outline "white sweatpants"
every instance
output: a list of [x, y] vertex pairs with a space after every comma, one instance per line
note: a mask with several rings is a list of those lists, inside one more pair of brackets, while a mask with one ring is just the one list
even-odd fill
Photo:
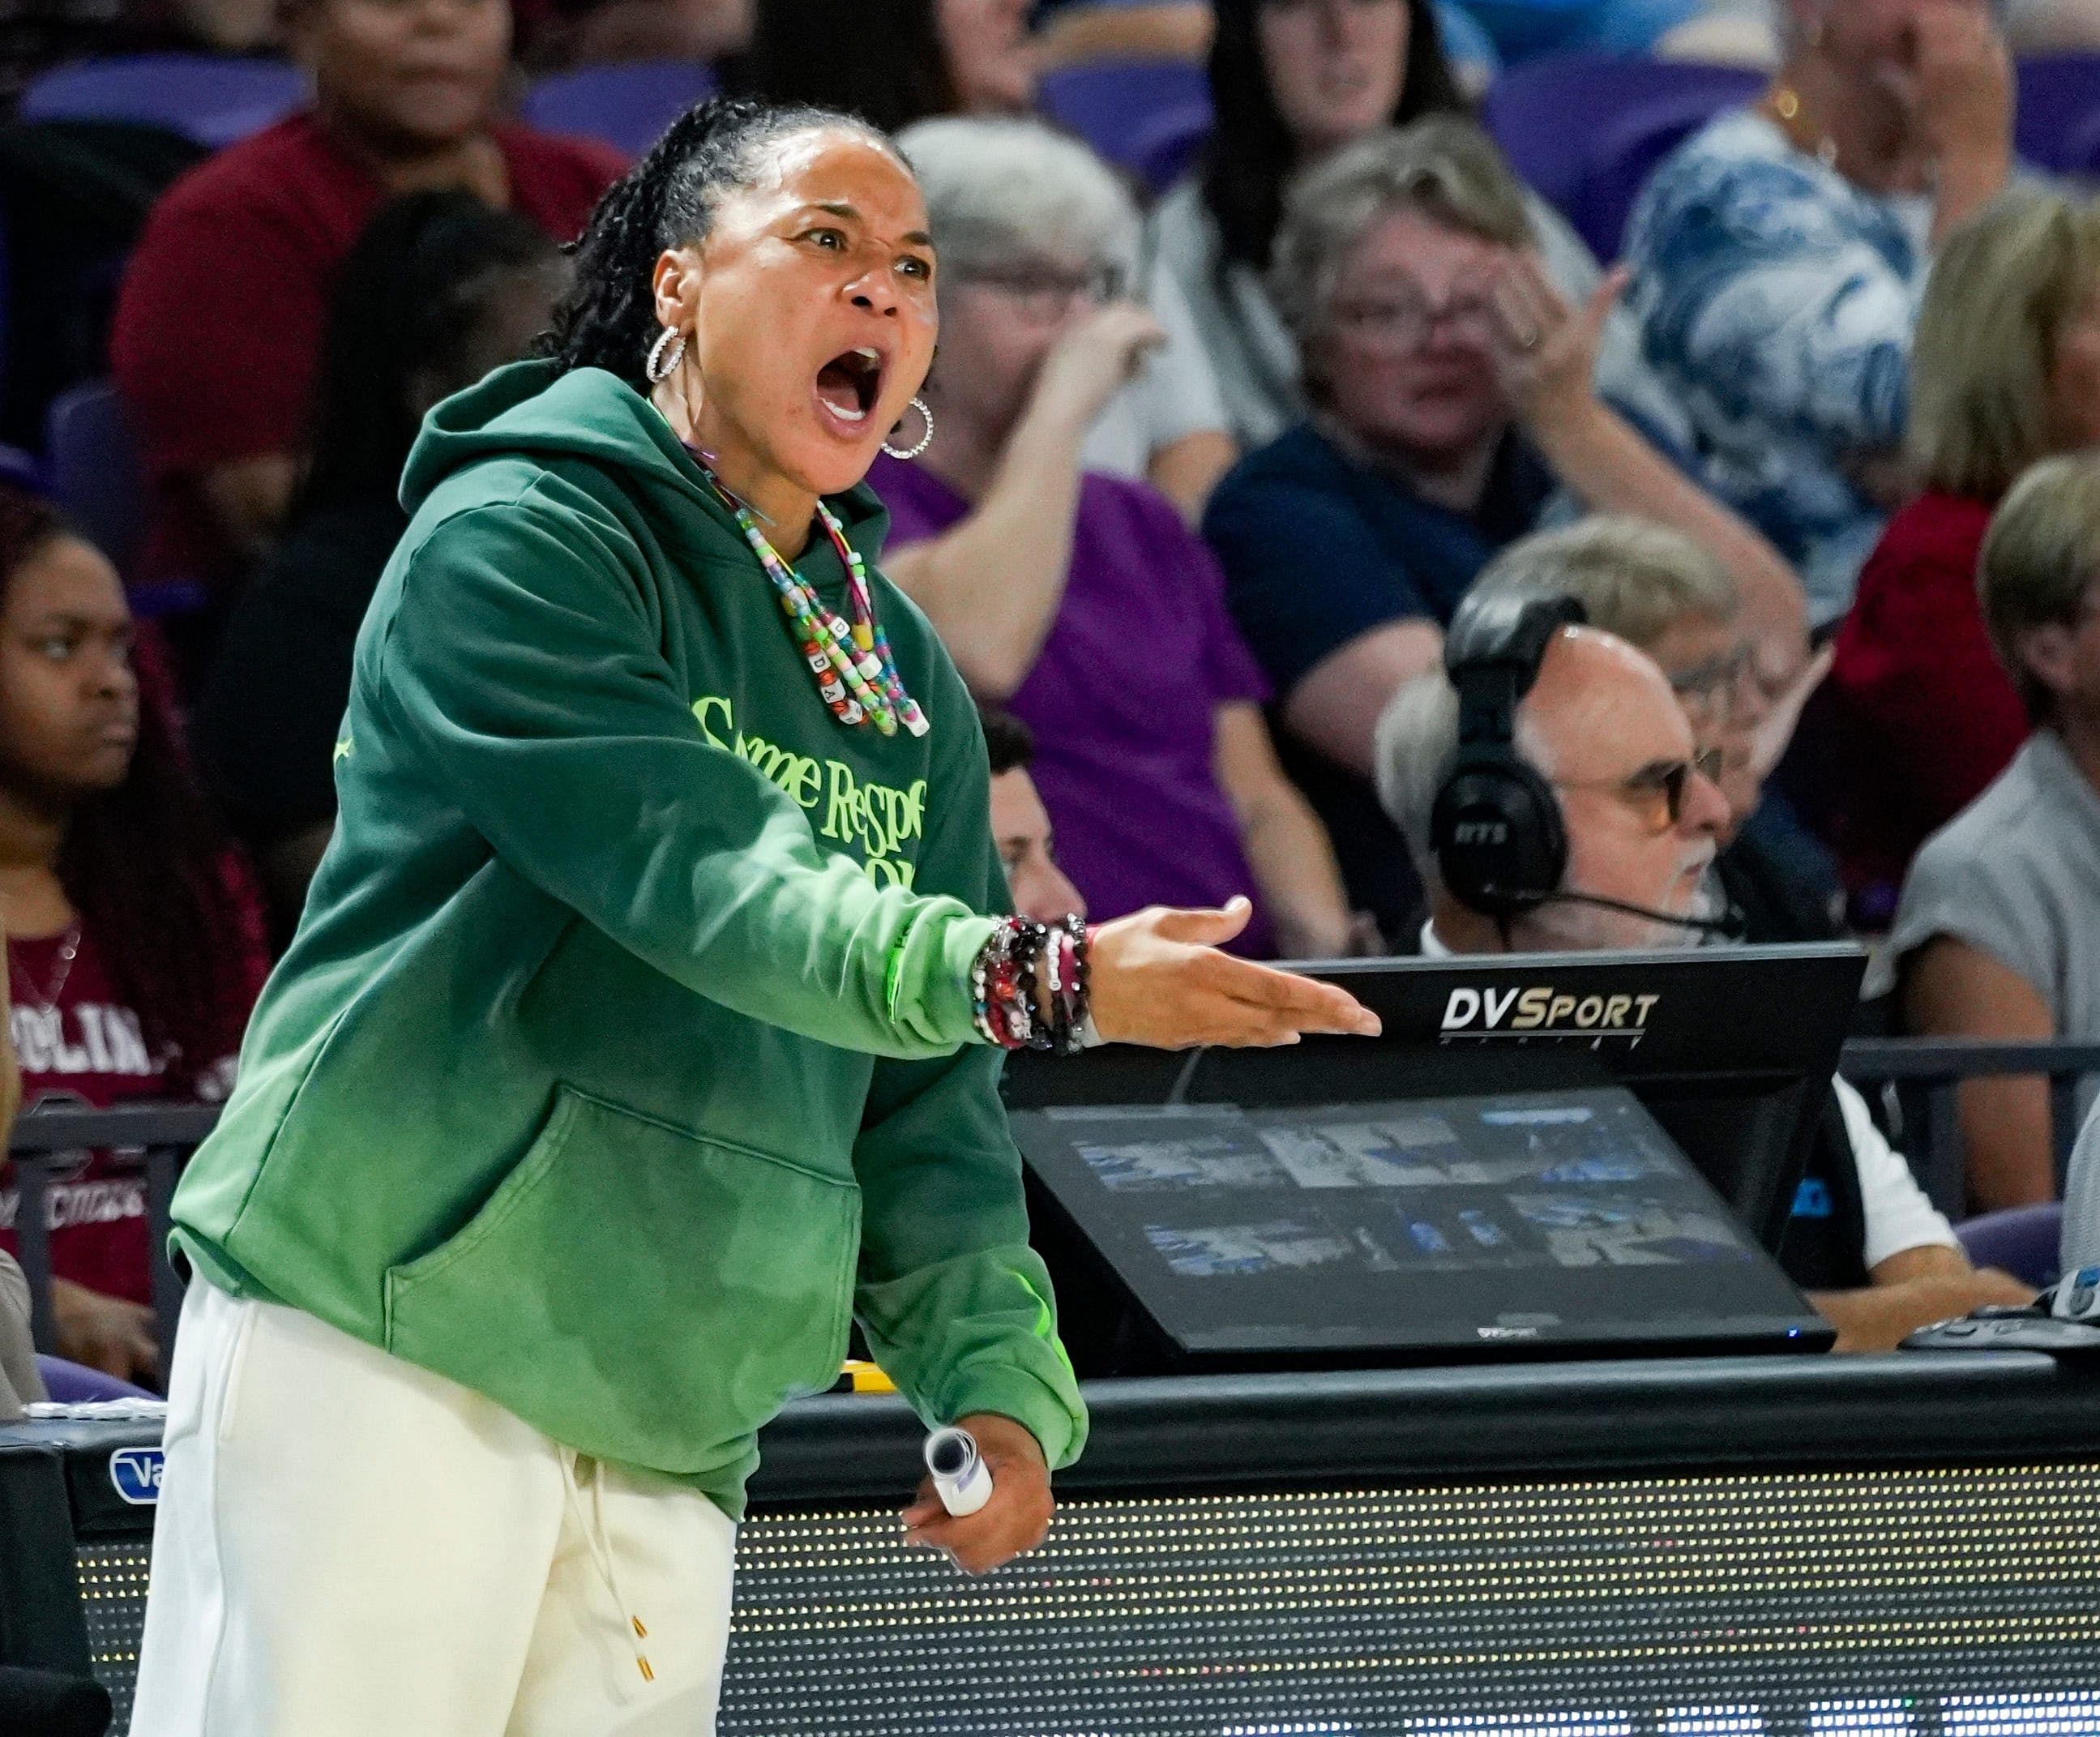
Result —
[[234, 1298], [199, 1281], [185, 1299], [172, 1373], [164, 1484], [159, 1504], [132, 1737], [708, 1737], [712, 1731], [730, 1616], [735, 1527], [715, 1504], [685, 1488], [580, 1459], [489, 1400], [353, 1338], [301, 1312]]

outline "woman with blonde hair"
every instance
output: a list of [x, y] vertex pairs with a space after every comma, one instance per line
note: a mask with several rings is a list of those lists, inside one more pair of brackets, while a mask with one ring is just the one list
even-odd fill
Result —
[[2016, 476], [2040, 458], [2100, 443], [2100, 203], [2026, 187], [2007, 192], [1952, 236], [1934, 267], [1921, 311], [1914, 356], [1909, 454], [1924, 491], [1893, 519], [1864, 570], [1853, 611], [1838, 636], [1833, 680], [1847, 760], [1836, 829], [1846, 878], [1860, 919], [1879, 927], [1917, 847], [2001, 772], [2028, 732], [2028, 719], [2005, 670], [1993, 655], [1977, 601], [1977, 556], [1996, 506]]

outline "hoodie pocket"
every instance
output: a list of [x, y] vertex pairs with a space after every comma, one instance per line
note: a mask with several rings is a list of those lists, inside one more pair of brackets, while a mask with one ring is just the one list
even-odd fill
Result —
[[540, 1133], [468, 1223], [432, 1251], [386, 1274], [387, 1349], [487, 1395], [558, 1441], [600, 1458], [685, 1476], [717, 1471], [746, 1453], [748, 1437], [792, 1396], [830, 1385], [844, 1353], [859, 1227], [858, 1189], [766, 1153], [704, 1138], [562, 1086]]

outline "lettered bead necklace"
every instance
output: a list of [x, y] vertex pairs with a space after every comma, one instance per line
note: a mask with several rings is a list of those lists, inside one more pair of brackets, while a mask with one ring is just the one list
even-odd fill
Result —
[[824, 606], [816, 593], [774, 549], [748, 509], [702, 463], [704, 475], [725, 507], [730, 511], [770, 580], [823, 699], [842, 723], [850, 726], [871, 722], [883, 736], [894, 735], [900, 723], [914, 737], [927, 734], [929, 721], [902, 686], [885, 633], [876, 619], [865, 562], [845, 536], [837, 518], [820, 499], [816, 512], [846, 571], [852, 625]]

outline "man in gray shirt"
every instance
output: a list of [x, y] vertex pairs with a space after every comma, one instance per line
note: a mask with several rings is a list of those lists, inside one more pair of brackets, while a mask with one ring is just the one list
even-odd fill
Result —
[[[2000, 1039], [2100, 1042], [2100, 461], [2076, 457], [2048, 460], [2030, 470], [2010, 492], [1995, 518], [1979, 557], [1979, 591], [1987, 626], [2036, 727], [2009, 766], [1973, 803], [1927, 841], [1912, 865], [1893, 927], [1868, 989], [1895, 988], [1904, 1028], [1915, 1034]], [[1960, 1109], [1972, 1201], [1983, 1210], [2047, 1201], [2056, 1197], [2046, 1082], [2033, 1078], [1976, 1080], [1961, 1087]], [[2090, 1104], [2100, 1078], [2087, 1078], [2080, 1103]]]

